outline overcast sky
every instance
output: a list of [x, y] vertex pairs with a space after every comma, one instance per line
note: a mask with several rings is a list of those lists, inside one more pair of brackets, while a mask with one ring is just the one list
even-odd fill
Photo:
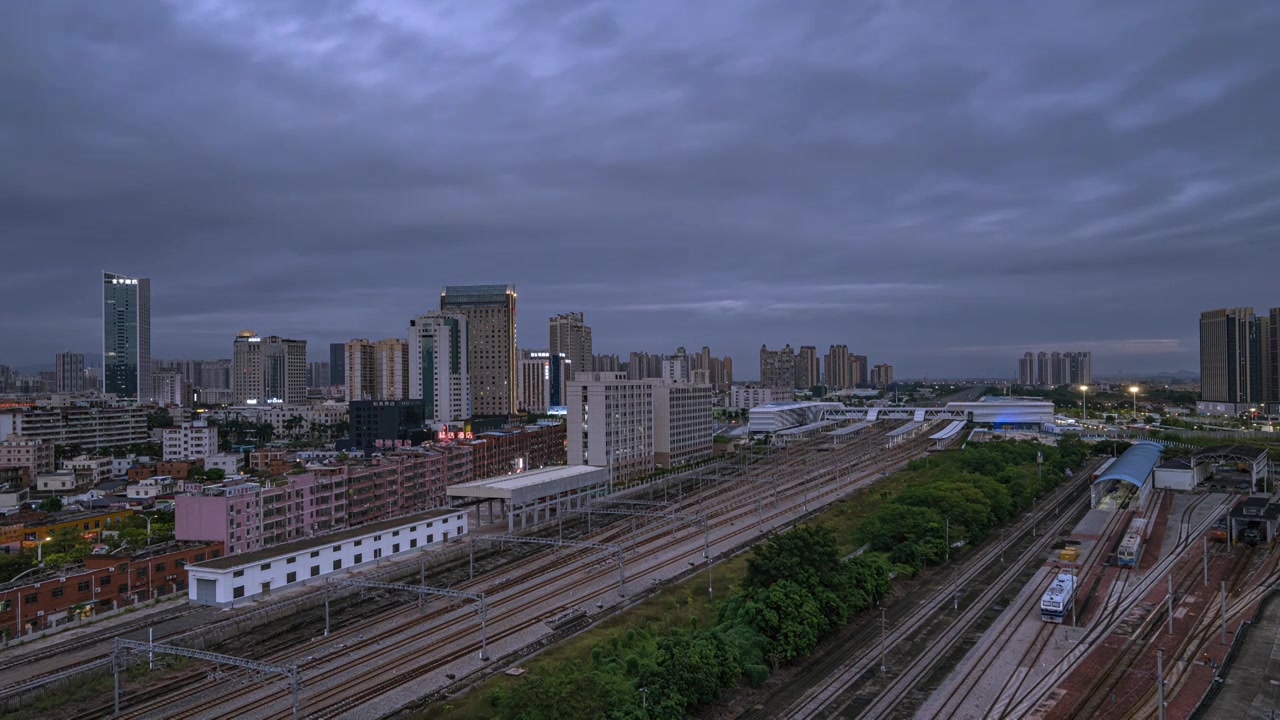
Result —
[[227, 357], [239, 329], [307, 339], [317, 360], [334, 340], [404, 336], [408, 317], [436, 307], [443, 284], [516, 283], [521, 347], [546, 347], [549, 314], [584, 310], [599, 352], [672, 351], [678, 344], [733, 355], [739, 378], [757, 376], [759, 346], [844, 343], [907, 376], [1013, 375], [1022, 350], [1092, 349], [1095, 373], [1196, 369], [1198, 311], [1228, 305], [1280, 306], [1280, 2], [892, 2], [839, 1], [447, 2], [250, 1], [0, 2], [0, 364], [50, 363], [58, 349], [100, 350], [101, 270], [151, 277], [154, 357]]

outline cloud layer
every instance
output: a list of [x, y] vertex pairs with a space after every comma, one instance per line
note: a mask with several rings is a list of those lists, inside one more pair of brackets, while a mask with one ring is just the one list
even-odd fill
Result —
[[516, 282], [522, 346], [546, 345], [546, 316], [583, 309], [601, 353], [703, 346], [736, 356], [739, 376], [754, 375], [759, 345], [844, 343], [905, 375], [1013, 375], [1021, 349], [1094, 349], [1096, 371], [1194, 369], [1198, 311], [1226, 305], [1280, 306], [1271, 278], [1280, 259], [1280, 50], [1280, 5], [1266, 1], [1125, 3], [869, 2], [364, 2], [346, 1], [78, 3], [0, 3], [0, 205], [5, 261], [0, 293], [0, 363], [39, 363], [65, 347], [89, 351], [100, 345], [98, 274], [103, 269], [153, 278], [153, 353], [159, 357], [224, 357], [240, 328], [305, 338], [316, 346], [349, 338], [401, 335], [411, 314], [434, 307], [443, 284]]

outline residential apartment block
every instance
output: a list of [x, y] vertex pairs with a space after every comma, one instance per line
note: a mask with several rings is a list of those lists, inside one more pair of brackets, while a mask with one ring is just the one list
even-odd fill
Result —
[[795, 352], [788, 343], [783, 349], [772, 351], [762, 345], [760, 352], [760, 381], [762, 386], [782, 390], [790, 390], [794, 388], [795, 376]]
[[[33, 483], [38, 474], [52, 472], [55, 468], [55, 451], [53, 443], [34, 437], [26, 437], [10, 433], [3, 435], [4, 440], [0, 442], [0, 467], [16, 467], [26, 469], [29, 483]], [[4, 420], [0, 415], [0, 423]]]
[[86, 450], [144, 442], [149, 438], [145, 409], [132, 403], [120, 404], [99, 400], [67, 403], [0, 408], [0, 437], [19, 435], [27, 439], [36, 439], [55, 445], [75, 445]]
[[307, 358], [306, 341], [285, 339], [278, 336], [259, 337], [254, 331], [246, 330], [238, 334], [233, 345], [232, 372], [232, 392], [236, 403], [249, 405], [302, 403], [306, 401], [307, 375]]
[[467, 359], [472, 409], [477, 416], [507, 416], [517, 409], [518, 371], [518, 349], [516, 337], [516, 294], [514, 285], [482, 285], [478, 286], [448, 286], [441, 291], [440, 311], [461, 314], [467, 318]]
[[651, 473], [654, 468], [654, 415], [653, 406], [654, 386], [651, 382], [630, 380], [622, 373], [595, 372], [577, 374], [569, 384], [569, 400], [567, 418], [567, 462], [572, 465], [590, 465], [609, 469], [611, 483], [625, 482]]
[[217, 426], [202, 420], [182, 423], [176, 426], [167, 427], [162, 430], [162, 440], [163, 456], [165, 460], [198, 459], [206, 458], [218, 452], [218, 439]]
[[549, 319], [549, 353], [563, 355], [568, 361], [573, 372], [589, 372], [593, 370], [592, 332], [590, 327], [586, 325], [581, 312], [572, 312], [554, 316]]
[[749, 409], [762, 404], [791, 399], [791, 392], [777, 393], [774, 389], [754, 386], [733, 385], [730, 389], [730, 398], [729, 407], [744, 409]]
[[425, 423], [435, 425], [462, 421], [471, 417], [474, 412], [468, 338], [471, 331], [468, 317], [460, 313], [432, 312], [410, 319], [408, 331], [408, 399], [421, 401]]
[[713, 450], [713, 389], [710, 385], [662, 382], [653, 384], [654, 426], [653, 436], [655, 465], [668, 468], [711, 457]]

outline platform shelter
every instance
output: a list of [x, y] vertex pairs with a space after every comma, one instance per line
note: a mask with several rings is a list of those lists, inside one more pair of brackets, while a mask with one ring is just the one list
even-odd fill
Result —
[[508, 532], [514, 532], [517, 515], [521, 527], [551, 519], [552, 514], [566, 508], [581, 508], [592, 497], [606, 493], [609, 486], [609, 474], [606, 468], [583, 465], [550, 467], [448, 486], [445, 491], [454, 506], [476, 505], [479, 523], [493, 522], [506, 515]]
[[1148, 441], [1140, 441], [1131, 446], [1114, 462], [1095, 478], [1090, 489], [1091, 507], [1098, 508], [1106, 492], [1120, 482], [1133, 486], [1137, 494], [1137, 509], [1144, 509], [1148, 505], [1154, 483], [1154, 470], [1164, 449], [1162, 445]]

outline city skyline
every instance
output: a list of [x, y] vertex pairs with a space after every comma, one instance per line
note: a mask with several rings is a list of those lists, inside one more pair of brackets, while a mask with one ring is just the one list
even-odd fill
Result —
[[1097, 374], [1195, 370], [1199, 310], [1242, 303], [1268, 308], [1267, 271], [1280, 257], [1269, 230], [1279, 219], [1277, 60], [1269, 39], [1280, 26], [1280, 7], [1255, 1], [1224, 14], [1214, 3], [1173, 0], [1160, 4], [1001, 8], [966, 2], [924, 13], [892, 6], [725, 5], [692, 17], [677, 5], [468, 5], [435, 18], [414, 4], [233, 4], [225, 13], [204, 5], [7, 3], [0, 20], [15, 32], [2, 51], [7, 66], [31, 69], [2, 80], [8, 101], [0, 110], [0, 195], [17, 272], [0, 290], [0, 336], [4, 364], [49, 366], [58, 351], [93, 352], [99, 313], [86, 281], [99, 267], [153, 280], [155, 357], [224, 358], [223, 339], [248, 326], [308, 340], [314, 362], [331, 342], [398, 335], [403, 318], [431, 310], [439, 286], [497, 281], [518, 285], [525, 324], [574, 310], [587, 313], [597, 354], [708, 345], [741, 360], [760, 348], [853, 342], [871, 358], [891, 358], [900, 376], [1009, 376], [1008, 358], [1028, 349], [1070, 347], [1095, 353]]

